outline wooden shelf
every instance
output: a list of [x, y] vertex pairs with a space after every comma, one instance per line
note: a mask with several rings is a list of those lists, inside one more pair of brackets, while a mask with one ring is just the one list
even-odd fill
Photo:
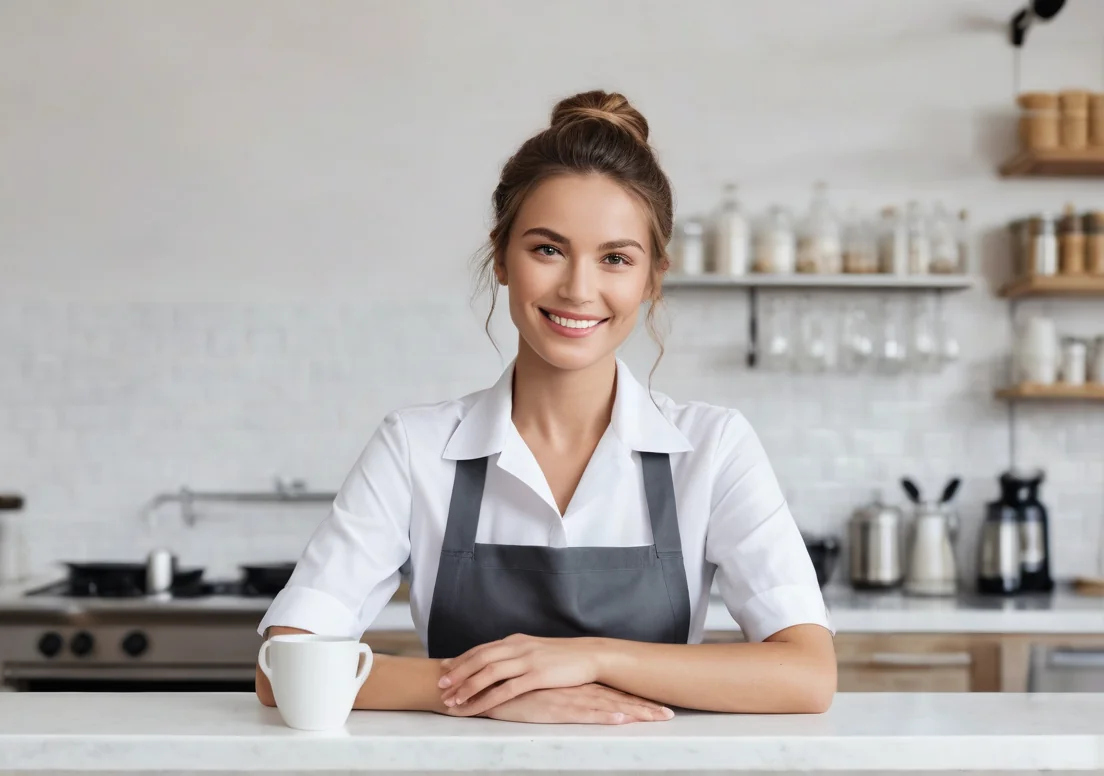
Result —
[[916, 275], [902, 276], [878, 273], [862, 274], [752, 274], [733, 276], [707, 274], [686, 276], [674, 274], [664, 278], [663, 285], [664, 289], [693, 288], [758, 288], [773, 289], [842, 290], [955, 291], [972, 288], [976, 282], [974, 276], [954, 274], [938, 275]]
[[1021, 151], [1010, 158], [1000, 166], [1000, 174], [1005, 177], [1104, 177], [1104, 147], [1091, 147], [1084, 149], [1074, 150], [1070, 149], [1028, 150]]
[[1092, 383], [1078, 386], [1074, 386], [1058, 383], [1048, 385], [1044, 384], [1022, 383], [1016, 386], [999, 390], [996, 394], [998, 398], [1009, 400], [1087, 400], [1104, 401], [1104, 385]]
[[1104, 296], [1104, 276], [1096, 275], [1051, 275], [1049, 276], [1030, 276], [1010, 281], [1001, 288], [1000, 295], [1007, 298], [1017, 298], [1047, 296]]

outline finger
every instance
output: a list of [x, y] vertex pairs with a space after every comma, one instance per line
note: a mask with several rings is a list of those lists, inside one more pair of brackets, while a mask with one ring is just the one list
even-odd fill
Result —
[[446, 705], [461, 705], [481, 692], [495, 684], [521, 676], [527, 672], [528, 664], [526, 660], [518, 658], [492, 663], [453, 688], [450, 694], [446, 693], [444, 699]]
[[637, 721], [632, 717], [623, 713], [591, 708], [580, 707], [572, 711], [565, 722], [608, 725], [616, 725], [627, 724]]
[[450, 697], [455, 693], [455, 689], [471, 676], [485, 668], [489, 664], [510, 659], [516, 657], [518, 653], [517, 647], [500, 643], [493, 645], [488, 645], [462, 662], [457, 662], [449, 672], [442, 676], [438, 683], [438, 687], [444, 689], [453, 688], [453, 692], [445, 693], [443, 697]]
[[510, 700], [522, 694], [539, 688], [539, 681], [535, 679], [533, 674], [526, 674], [509, 680], [478, 695], [473, 697], [465, 704], [453, 707], [466, 716], [475, 716]]
[[446, 658], [441, 661], [441, 668], [446, 672], [452, 668], [464, 662], [485, 649], [491, 646], [499, 644], [503, 642], [497, 641], [490, 642], [476, 646], [453, 658]]

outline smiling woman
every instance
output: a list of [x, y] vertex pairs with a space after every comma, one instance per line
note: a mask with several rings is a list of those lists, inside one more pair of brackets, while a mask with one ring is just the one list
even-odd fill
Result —
[[[528, 722], [621, 722], [664, 720], [673, 714], [666, 705], [729, 712], [819, 712], [829, 707], [835, 690], [835, 657], [827, 615], [811, 561], [757, 436], [739, 411], [694, 402], [683, 405], [643, 387], [616, 356], [646, 304], [649, 324], [660, 299], [673, 217], [670, 185], [649, 146], [647, 121], [621, 95], [588, 91], [557, 104], [549, 127], [526, 141], [505, 165], [493, 198], [496, 220], [480, 270], [494, 301], [498, 286], [509, 287], [510, 316], [519, 333], [517, 357], [493, 387], [459, 399], [392, 411], [367, 445], [292, 575], [259, 626], [266, 633], [301, 631], [360, 637], [397, 588], [401, 566], [412, 569], [410, 606], [429, 659], [379, 656], [357, 699], [357, 708], [423, 710]], [[713, 577], [748, 643], [700, 645]], [[268, 681], [258, 673], [258, 696], [272, 704]]]

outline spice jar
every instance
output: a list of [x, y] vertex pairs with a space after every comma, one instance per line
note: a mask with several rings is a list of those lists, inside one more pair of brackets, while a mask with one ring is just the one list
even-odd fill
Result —
[[1089, 99], [1089, 145], [1096, 147], [1104, 147], [1104, 93], [1097, 93], [1091, 95]]
[[842, 250], [840, 228], [829, 202], [826, 183], [819, 181], [814, 184], [813, 194], [808, 214], [802, 225], [797, 246], [796, 268], [799, 273], [817, 273], [838, 274], [843, 270], [842, 261]]
[[699, 219], [688, 219], [681, 226], [677, 234], [675, 257], [675, 265], [678, 272], [685, 275], [702, 275], [706, 269], [705, 262], [704, 225]]
[[869, 223], [859, 215], [857, 208], [853, 207], [848, 212], [843, 234], [843, 271], [847, 273], [862, 274], [877, 273], [879, 269], [877, 250], [877, 244], [874, 231]]
[[1080, 149], [1085, 148], [1088, 142], [1088, 105], [1089, 93], [1081, 90], [1069, 90], [1059, 93], [1059, 103], [1061, 108], [1060, 131], [1062, 147], [1072, 149]]
[[933, 274], [949, 274], [957, 272], [959, 267], [959, 244], [957, 230], [957, 224], [941, 203], [936, 203], [931, 220], [930, 236], [931, 258], [928, 270]]
[[1083, 228], [1085, 235], [1085, 262], [1089, 273], [1100, 276], [1104, 276], [1104, 211], [1087, 212], [1083, 219]]
[[930, 267], [931, 255], [931, 245], [928, 225], [923, 212], [918, 202], [910, 201], [907, 206], [906, 213], [906, 220], [908, 255], [908, 273], [913, 274], [927, 274]]
[[1059, 126], [1058, 97], [1053, 93], [1032, 92], [1019, 94], [1017, 101], [1022, 110], [1019, 126], [1020, 139], [1023, 146], [1028, 149], [1051, 149], [1059, 146]]
[[757, 230], [755, 248], [754, 272], [763, 273], [792, 273], [795, 267], [796, 243], [792, 220], [787, 210], [780, 206], [772, 206]]
[[1056, 274], [1058, 267], [1058, 245], [1054, 221], [1050, 216], [1043, 214], [1028, 219], [1027, 228], [1027, 258], [1025, 270], [1028, 275], [1036, 275], [1047, 276]]
[[905, 223], [896, 207], [886, 207], [881, 212], [878, 235], [878, 253], [880, 272], [899, 275], [907, 274], [908, 270], [907, 262], [908, 258], [908, 235]]
[[1076, 213], [1072, 204], [1067, 204], [1062, 218], [1059, 225], [1059, 255], [1060, 273], [1067, 275], [1079, 275], [1085, 272], [1085, 241], [1082, 229], [1082, 218]]
[[1075, 386], [1082, 385], [1086, 382], [1087, 374], [1087, 343], [1082, 339], [1067, 336], [1061, 339], [1061, 365], [1060, 370], [1061, 380], [1064, 384]]

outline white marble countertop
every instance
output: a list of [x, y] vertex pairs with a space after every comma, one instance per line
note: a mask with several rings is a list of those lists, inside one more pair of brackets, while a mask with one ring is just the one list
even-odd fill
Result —
[[998, 772], [1085, 771], [1104, 768], [1104, 695], [884, 694], [839, 694], [831, 710], [821, 715], [721, 715], [681, 712], [671, 721], [620, 726], [530, 725], [412, 713], [354, 712], [343, 730], [315, 733], [285, 728], [276, 710], [264, 707], [250, 694], [0, 694], [0, 772], [84, 771], [121, 772], [147, 771], [428, 773], [483, 772], [775, 772]]
[[[899, 593], [861, 593], [842, 586], [830, 586], [823, 591], [832, 622], [838, 633], [945, 633], [1104, 634], [1104, 597], [1084, 596], [1062, 586], [1054, 594], [1005, 598], [964, 594], [949, 598], [918, 598]], [[227, 596], [159, 601], [140, 599], [110, 599], [99, 601], [50, 597], [26, 597], [23, 593], [52, 579], [37, 579], [22, 585], [0, 587], [0, 614], [47, 610], [74, 615], [94, 612], [97, 608], [138, 611], [142, 610], [200, 612], [260, 619], [271, 599]], [[369, 630], [411, 630], [413, 626], [408, 603], [393, 602], [387, 605]], [[713, 597], [706, 616], [706, 631], [739, 631], [720, 598]]]

